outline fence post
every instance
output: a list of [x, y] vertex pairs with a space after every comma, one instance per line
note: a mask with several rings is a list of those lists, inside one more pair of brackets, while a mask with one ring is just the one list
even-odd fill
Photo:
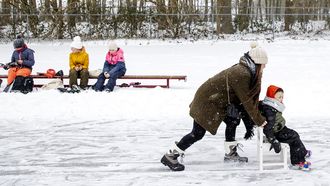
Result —
[[273, 38], [272, 38], [274, 42], [275, 38], [275, 19], [274, 10], [273, 9], [274, 9], [272, 6], [272, 29]]
[[91, 29], [92, 31], [91, 26], [91, 17], [89, 12], [88, 16], [88, 20], [89, 24], [88, 25], [89, 29], [88, 34], [89, 32], [89, 39], [92, 39], [92, 36]]
[[29, 26], [29, 15], [26, 15], [26, 22], [27, 20], [26, 29], [28, 42], [30, 41]]

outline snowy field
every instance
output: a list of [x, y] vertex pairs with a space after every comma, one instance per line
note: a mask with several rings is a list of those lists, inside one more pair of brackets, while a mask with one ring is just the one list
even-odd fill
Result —
[[[203, 139], [189, 148], [184, 159], [186, 170], [182, 172], [172, 172], [160, 163], [160, 159], [173, 143], [192, 130], [192, 120], [189, 116], [189, 105], [199, 85], [220, 71], [238, 62], [241, 55], [249, 49], [249, 41], [201, 41], [195, 42], [179, 41], [118, 40], [117, 44], [124, 49], [128, 74], [187, 75], [187, 82], [172, 80], [170, 89], [155, 88], [151, 89], [118, 88], [112, 93], [99, 93], [88, 91], [78, 94], [62, 94], [54, 90], [46, 91], [38, 91], [25, 95], [17, 93], [7, 94], [0, 91], [0, 186], [38, 186], [43, 185], [82, 186], [158, 185], [270, 185], [303, 185], [330, 186], [330, 113], [329, 109], [330, 99], [330, 63], [329, 59], [330, 41], [312, 41], [276, 40], [274, 42], [258, 41], [268, 53], [269, 63], [264, 71], [262, 92], [260, 98], [264, 98], [266, 86], [274, 84], [284, 88], [285, 94], [284, 102], [287, 108], [284, 112], [287, 122], [287, 126], [298, 131], [306, 147], [314, 151], [311, 160], [313, 170], [309, 172], [291, 170], [258, 172], [256, 136], [251, 140], [243, 141], [245, 130], [242, 123], [238, 128], [237, 138], [245, 146], [240, 154], [249, 157], [249, 163], [244, 165], [223, 162], [224, 123], [220, 127], [217, 135], [213, 136], [208, 133]], [[33, 42], [28, 44], [35, 52], [36, 63], [33, 72], [45, 72], [48, 68], [61, 69], [68, 75], [69, 40], [65, 42]], [[106, 42], [100, 41], [84, 42], [90, 57], [90, 69], [102, 68], [107, 48]], [[0, 44], [0, 62], [9, 62], [13, 48], [10, 44]], [[0, 69], [0, 74], [6, 74], [6, 70]]]

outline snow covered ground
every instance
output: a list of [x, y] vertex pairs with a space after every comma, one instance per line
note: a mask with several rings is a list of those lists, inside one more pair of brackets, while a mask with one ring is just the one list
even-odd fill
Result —
[[[255, 185], [330, 185], [330, 114], [329, 110], [330, 96], [330, 88], [329, 62], [330, 41], [314, 41], [278, 40], [270, 43], [263, 41], [258, 42], [268, 51], [269, 63], [264, 72], [261, 99], [268, 85], [274, 84], [284, 88], [286, 109], [284, 115], [287, 120], [287, 126], [298, 131], [307, 148], [313, 150], [311, 173], [291, 170], [258, 172], [256, 137], [248, 141], [243, 140], [245, 130], [242, 123], [238, 129], [236, 138], [244, 144], [242, 155], [249, 156], [249, 164], [243, 165], [223, 162], [224, 123], [220, 127], [216, 136], [208, 134], [186, 151], [184, 162], [187, 170], [180, 172], [172, 172], [160, 163], [160, 159], [172, 144], [192, 129], [192, 120], [188, 114], [188, 106], [200, 84], [218, 72], [238, 62], [239, 57], [249, 49], [249, 41], [200, 41], [196, 42], [178, 41], [119, 40], [118, 44], [124, 49], [128, 69], [127, 74], [153, 74], [188, 75], [188, 82], [172, 81], [172, 88], [168, 89], [157, 88], [152, 89], [119, 88], [111, 93], [99, 93], [88, 91], [78, 94], [62, 94], [54, 90], [46, 91], [38, 91], [25, 95], [17, 93], [8, 94], [0, 92], [0, 186], [45, 185], [99, 185]], [[29, 43], [29, 47], [35, 50], [36, 64], [33, 72], [43, 72], [50, 68], [68, 72], [69, 41], [65, 42], [41, 42]], [[102, 68], [106, 50], [106, 41], [88, 41], [85, 45], [90, 56], [90, 69]], [[0, 44], [0, 62], [8, 62], [12, 52], [12, 44]], [[0, 68], [0, 74], [6, 74], [4, 70]]]

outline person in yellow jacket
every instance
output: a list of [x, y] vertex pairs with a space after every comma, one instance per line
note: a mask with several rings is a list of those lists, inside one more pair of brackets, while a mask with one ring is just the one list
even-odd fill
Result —
[[81, 39], [79, 36], [75, 36], [77, 37], [74, 37], [73, 41], [70, 46], [71, 46], [71, 51], [69, 59], [70, 62], [69, 67], [70, 65], [69, 78], [69, 84], [71, 88], [74, 86], [78, 86], [77, 81], [78, 77], [80, 77], [81, 78], [80, 83], [80, 88], [82, 89], [86, 89], [88, 84], [89, 74], [88, 70], [89, 64], [89, 56], [84, 47], [82, 44]]

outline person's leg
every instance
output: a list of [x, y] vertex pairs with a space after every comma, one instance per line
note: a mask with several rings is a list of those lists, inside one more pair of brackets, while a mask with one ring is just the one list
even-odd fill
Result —
[[111, 73], [110, 74], [109, 80], [108, 81], [106, 85], [105, 84], [105, 89], [107, 89], [109, 91], [113, 91], [114, 88], [116, 84], [116, 80], [120, 77], [124, 75], [124, 72], [121, 70]]
[[225, 124], [226, 122], [225, 136], [225, 140], [224, 144], [225, 152], [224, 161], [232, 161], [237, 162], [235, 161], [244, 162], [248, 162], [248, 158], [246, 157], [242, 157], [237, 153], [237, 149], [240, 148], [241, 144], [238, 143], [235, 139], [236, 133], [236, 129], [237, 127], [240, 123], [240, 119], [239, 119], [227, 117], [224, 120]]
[[80, 88], [85, 89], [87, 88], [88, 84], [89, 77], [89, 73], [87, 69], [82, 69], [80, 72], [80, 77], [81, 79], [80, 84]]
[[184, 151], [191, 146], [191, 145], [200, 140], [203, 138], [206, 132], [206, 130], [202, 127], [195, 121], [193, 123], [193, 128], [191, 132], [183, 137], [176, 145], [183, 151]]
[[26, 77], [30, 76], [32, 71], [30, 70], [32, 69], [26, 68], [20, 68], [22, 69], [18, 69], [16, 73], [16, 76], [21, 76]]
[[231, 142], [235, 141], [236, 131], [237, 126], [240, 124], [240, 119], [231, 118], [229, 117], [225, 117], [224, 121], [226, 125], [225, 134], [225, 141], [227, 142]]
[[75, 69], [70, 69], [69, 74], [69, 86], [72, 87], [73, 85], [77, 85], [78, 73]]
[[102, 73], [98, 76], [97, 81], [94, 85], [93, 88], [95, 91], [103, 91], [104, 87], [104, 83], [106, 78], [104, 75], [104, 73]]
[[284, 143], [288, 143], [290, 147], [290, 154], [291, 164], [296, 165], [294, 164], [298, 164], [301, 162], [305, 162], [305, 157], [307, 153], [307, 151], [305, 147], [300, 138], [299, 134], [294, 130], [284, 127], [282, 130], [276, 133], [275, 134], [276, 139], [280, 142]]
[[193, 123], [193, 128], [191, 132], [183, 137], [180, 141], [180, 142], [174, 144], [174, 147], [172, 148], [162, 157], [161, 162], [162, 163], [166, 166], [168, 166], [171, 170], [176, 171], [181, 171], [185, 168], [183, 164], [179, 163], [178, 158], [179, 157], [184, 155], [184, 151], [197, 141], [203, 138], [206, 132], [206, 130], [202, 127], [195, 121]]
[[11, 84], [12, 84], [12, 83], [16, 77], [17, 68], [10, 68], [8, 71], [7, 86]]

